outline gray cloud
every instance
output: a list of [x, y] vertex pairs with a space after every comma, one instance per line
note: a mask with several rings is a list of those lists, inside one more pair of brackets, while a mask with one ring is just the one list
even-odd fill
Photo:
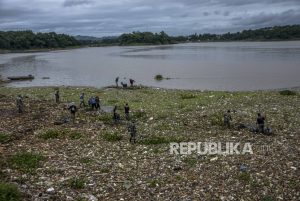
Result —
[[205, 16], [209, 16], [211, 14], [208, 12], [203, 12], [204, 17]]
[[229, 16], [230, 15], [230, 11], [225, 11], [223, 14], [223, 16]]
[[233, 19], [235, 21], [233, 24], [243, 27], [245, 27], [244, 26], [253, 28], [257, 27], [261, 27], [278, 25], [297, 24], [299, 23], [300, 15], [300, 10], [296, 10], [290, 9], [292, 10], [288, 10], [281, 13], [267, 13], [263, 12], [253, 16], [249, 17], [241, 17]]
[[8, 8], [0, 7], [0, 21], [6, 18], [6, 19], [17, 18], [22, 16], [31, 14], [33, 12], [29, 10], [25, 10], [22, 8], [18, 7], [12, 8]]
[[216, 33], [231, 32], [251, 28], [260, 28], [266, 26], [293, 24], [300, 24], [300, 0], [294, 0], [202, 0], [154, 0], [150, 1], [146, 0], [113, 0], [107, 1], [85, 0], [33, 0], [29, 1], [21, 0], [0, 0], [0, 30], [10, 30], [31, 29], [34, 31], [53, 31], [66, 33], [75, 35], [79, 34], [84, 35], [102, 36], [109, 35], [118, 35], [125, 32], [138, 31], [150, 31], [157, 32], [164, 30], [168, 33], [173, 35], [210, 32]]
[[63, 4], [63, 6], [68, 7], [83, 5], [87, 5], [92, 3], [92, 1], [90, 0], [65, 0]]

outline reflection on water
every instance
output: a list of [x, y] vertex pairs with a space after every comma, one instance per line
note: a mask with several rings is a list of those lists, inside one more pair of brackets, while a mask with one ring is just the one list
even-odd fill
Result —
[[[41, 53], [17, 54], [10, 54], [0, 55], [0, 74], [4, 76], [23, 75], [33, 74], [36, 78], [31, 82], [27, 81], [23, 82], [14, 82], [9, 85], [16, 86], [36, 86], [79, 85], [100, 87], [114, 84], [114, 80], [117, 76], [136, 79], [137, 83], [152, 86], [171, 88], [194, 89], [227, 90], [246, 90], [279, 88], [300, 86], [300, 42], [290, 41], [292, 42], [247, 42], [207, 43], [195, 44], [197, 43], [160, 46], [113, 47], [85, 48], [66, 51], [61, 51]], [[153, 78], [157, 74], [161, 74], [166, 77], [177, 78], [177, 79], [164, 80], [160, 82], [156, 82]], [[43, 80], [42, 77], [50, 77], [50, 80]]]

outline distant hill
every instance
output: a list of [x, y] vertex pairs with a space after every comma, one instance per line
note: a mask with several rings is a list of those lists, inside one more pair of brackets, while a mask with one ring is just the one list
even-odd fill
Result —
[[74, 38], [80, 41], [98, 41], [101, 39], [96, 37], [91, 36], [87, 36], [77, 35], [73, 37], [76, 37]]

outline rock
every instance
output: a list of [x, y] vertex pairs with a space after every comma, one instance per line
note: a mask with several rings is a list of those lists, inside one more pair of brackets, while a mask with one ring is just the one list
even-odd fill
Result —
[[218, 160], [218, 157], [213, 157], [215, 158], [211, 158], [210, 161], [214, 161]]
[[132, 185], [130, 181], [126, 180], [125, 182], [124, 180], [123, 186], [125, 189], [129, 189]]
[[50, 189], [49, 187], [46, 191], [46, 193], [51, 194], [55, 194], [55, 190], [52, 186]]
[[87, 195], [88, 194], [83, 194], [83, 196], [82, 197], [87, 199], [89, 201], [98, 201], [98, 197], [97, 199], [94, 195], [91, 194]]

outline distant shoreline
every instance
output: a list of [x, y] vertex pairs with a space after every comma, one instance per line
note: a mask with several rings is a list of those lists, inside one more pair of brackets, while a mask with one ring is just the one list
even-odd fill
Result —
[[86, 48], [88, 46], [72, 46], [74, 47], [60, 48], [47, 48], [37, 49], [17, 50], [12, 50], [0, 49], [0, 54], [4, 54], [19, 53], [31, 53], [48, 52], [54, 51], [67, 50], [78, 49], [82, 48]]
[[113, 45], [108, 45], [88, 46], [78, 46], [63, 48], [56, 48], [36, 49], [18, 50], [14, 50], [0, 49], [0, 54], [4, 54], [23, 53], [32, 53], [47, 52], [69, 50], [85, 48], [107, 47], [133, 47], [138, 46], [136, 47], [143, 46], [163, 46], [181, 44], [192, 44], [211, 43], [225, 42], [223, 43], [239, 42], [283, 42], [300, 41], [300, 39], [293, 39], [289, 40], [239, 40], [225, 41], [219, 40], [221, 41], [202, 41], [194, 42], [192, 41], [175, 43], [167, 44], [154, 44], [140, 43], [136, 43], [123, 45], [111, 44]]

